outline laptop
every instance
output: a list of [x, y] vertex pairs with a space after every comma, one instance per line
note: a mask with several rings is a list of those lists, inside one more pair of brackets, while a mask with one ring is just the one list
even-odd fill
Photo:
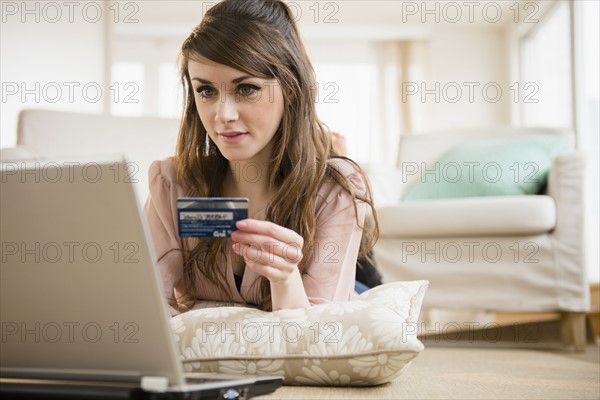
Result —
[[108, 157], [89, 160], [63, 160], [3, 163], [1, 167], [0, 214], [1, 238], [0, 261], [0, 318], [1, 322], [0, 361], [0, 394], [5, 397], [201, 399], [245, 399], [272, 392], [282, 385], [282, 376], [237, 376], [217, 374], [185, 374], [169, 325], [169, 316], [154, 252], [145, 216], [138, 203], [133, 185], [137, 179], [123, 158]]

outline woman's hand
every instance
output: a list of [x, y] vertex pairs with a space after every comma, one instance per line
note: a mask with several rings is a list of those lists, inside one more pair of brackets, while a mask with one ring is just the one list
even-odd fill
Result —
[[232, 233], [231, 237], [234, 242], [232, 250], [244, 257], [246, 266], [270, 281], [272, 306], [272, 310], [298, 308], [306, 308], [310, 306], [298, 267], [302, 257], [303, 238], [294, 231], [271, 222], [252, 219], [245, 219], [236, 223], [238, 229]]
[[298, 265], [302, 258], [303, 238], [294, 231], [271, 222], [252, 219], [245, 219], [236, 223], [238, 229], [232, 233], [231, 237], [234, 242], [233, 249], [236, 253], [244, 257], [246, 265], [254, 271], [274, 283], [283, 283], [287, 281], [298, 272]]

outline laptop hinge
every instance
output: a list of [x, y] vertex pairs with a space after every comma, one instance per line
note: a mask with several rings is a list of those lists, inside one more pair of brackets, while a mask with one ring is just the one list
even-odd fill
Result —
[[163, 376], [143, 376], [141, 379], [141, 388], [146, 391], [155, 392], [159, 392], [163, 393], [167, 391], [168, 387], [168, 378]]

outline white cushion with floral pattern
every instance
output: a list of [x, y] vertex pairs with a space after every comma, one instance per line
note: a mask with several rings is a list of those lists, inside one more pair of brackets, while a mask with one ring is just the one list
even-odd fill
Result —
[[211, 372], [265, 375], [283, 375], [288, 385], [347, 385], [364, 386], [382, 384], [399, 376], [424, 347], [417, 337], [417, 322], [423, 298], [428, 285], [427, 281], [388, 283], [369, 290], [349, 301], [324, 304], [305, 309], [282, 310], [271, 312], [245, 307], [215, 307], [215, 303], [208, 303], [171, 319], [171, 325], [185, 370], [191, 372]]

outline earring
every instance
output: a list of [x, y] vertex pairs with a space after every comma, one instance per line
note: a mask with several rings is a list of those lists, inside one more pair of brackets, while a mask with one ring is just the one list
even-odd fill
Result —
[[205, 147], [204, 156], [208, 157], [210, 153], [211, 141], [209, 136], [206, 132], [205, 137]]

